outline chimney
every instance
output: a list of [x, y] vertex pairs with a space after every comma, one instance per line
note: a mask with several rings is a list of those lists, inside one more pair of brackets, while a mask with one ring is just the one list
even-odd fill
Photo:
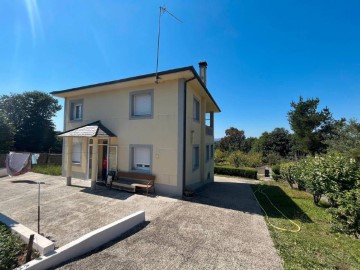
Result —
[[201, 61], [203, 62], [199, 62], [199, 67], [200, 77], [203, 82], [205, 85], [206, 86], [207, 69], [207, 62], [205, 61]]

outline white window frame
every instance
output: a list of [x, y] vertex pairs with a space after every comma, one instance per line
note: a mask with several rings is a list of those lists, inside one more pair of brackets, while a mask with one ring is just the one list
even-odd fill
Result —
[[199, 165], [200, 161], [200, 148], [198, 144], [194, 145], [193, 144], [192, 153], [192, 170], [194, 171], [198, 169], [200, 164]]
[[[70, 106], [70, 110], [69, 115], [70, 121], [82, 121], [83, 119], [84, 108], [83, 104], [83, 100], [82, 99], [80, 100], [70, 100], [69, 102]], [[79, 108], [79, 111], [80, 113], [78, 117], [76, 115], [76, 108]]]
[[[129, 101], [129, 119], [148, 119], [153, 118], [154, 104], [154, 90], [152, 89], [148, 89], [150, 90], [144, 90], [132, 92], [130, 92]], [[140, 115], [135, 114], [135, 104], [136, 96], [140, 96], [141, 95], [149, 95], [151, 104], [149, 105], [151, 106], [149, 114], [138, 114]]]
[[193, 120], [196, 122], [200, 122], [200, 100], [196, 97], [194, 95], [193, 102]]
[[[78, 141], [74, 141], [76, 142], [73, 142], [72, 151], [72, 164], [75, 165], [81, 165], [82, 153], [82, 142]], [[78, 160], [74, 160], [74, 155], [77, 154], [79, 155]], [[75, 148], [78, 148], [74, 146], [79, 146], [79, 150], [77, 149]]]
[[[131, 144], [129, 147], [130, 156], [129, 159], [129, 170], [143, 173], [150, 173], [152, 172], [153, 154], [153, 147], [152, 145], [142, 144]], [[134, 161], [135, 155], [135, 150], [137, 147], [142, 148], [148, 148], [149, 150], [150, 155], [149, 160], [149, 164], [139, 164], [143, 166], [141, 166], [135, 165], [135, 159]]]

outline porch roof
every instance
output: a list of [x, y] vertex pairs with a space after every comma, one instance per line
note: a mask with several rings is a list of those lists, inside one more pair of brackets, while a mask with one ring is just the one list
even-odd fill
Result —
[[100, 121], [95, 121], [97, 122], [90, 123], [86, 125], [70, 130], [64, 132], [59, 134], [58, 136], [61, 137], [115, 137], [117, 136], [113, 133], [103, 125], [102, 125]]

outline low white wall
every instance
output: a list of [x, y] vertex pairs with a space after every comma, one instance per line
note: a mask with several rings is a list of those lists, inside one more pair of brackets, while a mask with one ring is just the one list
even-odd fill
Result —
[[105, 244], [106, 243], [118, 237], [129, 230], [145, 221], [145, 211], [139, 211], [115, 222], [93, 231], [71, 242], [47, 255], [38, 258], [16, 269], [21, 270], [25, 269], [30, 270], [36, 270], [47, 269], [58, 265], [73, 258], [78, 257]]
[[0, 222], [4, 223], [5, 225], [9, 227], [12, 232], [20, 236], [21, 239], [26, 243], [28, 243], [31, 234], [34, 234], [34, 237], [33, 248], [38, 251], [41, 255], [45, 255], [53, 251], [55, 247], [53, 242], [46, 238], [36, 233], [30, 229], [6, 216], [0, 213]]

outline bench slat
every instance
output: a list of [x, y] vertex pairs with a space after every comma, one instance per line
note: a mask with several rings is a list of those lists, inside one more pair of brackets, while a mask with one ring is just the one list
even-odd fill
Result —
[[[153, 175], [141, 173], [134, 172], [130, 172], [118, 171], [117, 176], [118, 179], [113, 181], [113, 183], [117, 188], [135, 192], [137, 187], [138, 188], [145, 188], [146, 190], [146, 194], [148, 194], [149, 189], [153, 188], [152, 189], [155, 194], [155, 189], [154, 182], [156, 177]], [[141, 182], [136, 182], [137, 180]], [[142, 182], [147, 182], [145, 183], [141, 183]], [[129, 188], [129, 187], [129, 186], [133, 188]], [[130, 182], [133, 181], [132, 183]]]

